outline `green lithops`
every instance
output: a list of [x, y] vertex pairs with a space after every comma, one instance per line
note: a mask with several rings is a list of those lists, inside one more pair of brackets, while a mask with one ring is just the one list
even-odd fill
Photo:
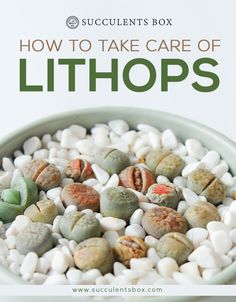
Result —
[[220, 217], [217, 208], [212, 204], [208, 202], [204, 202], [198, 201], [187, 209], [184, 215], [189, 225], [193, 228], [197, 227], [206, 228], [207, 224], [211, 221], [220, 221]]
[[82, 212], [74, 211], [66, 214], [62, 217], [59, 223], [59, 226], [61, 234], [66, 238], [70, 240], [75, 240], [76, 242], [80, 242], [86, 239], [88, 239], [92, 237], [98, 237], [101, 235], [101, 231], [100, 222], [96, 219], [94, 215], [86, 214]]
[[125, 153], [119, 150], [111, 148], [105, 148], [98, 152], [98, 153], [95, 158], [95, 162], [102, 168], [106, 171], [111, 175], [114, 174], [118, 174], [124, 169], [129, 166], [130, 166], [130, 161], [129, 156]]
[[168, 150], [155, 150], [157, 149], [150, 151], [147, 155], [145, 159], [145, 162], [149, 169], [154, 172], [156, 176], [161, 175], [166, 176], [167, 178], [171, 180], [180, 174], [185, 165], [185, 163], [182, 158], [178, 155]]
[[195, 192], [196, 194], [204, 196], [208, 199], [207, 200], [213, 204], [217, 204], [223, 201], [226, 196], [226, 187], [220, 179], [216, 178], [214, 174], [205, 169], [197, 169], [190, 174], [187, 179], [187, 184], [188, 188]]
[[180, 199], [180, 193], [178, 188], [172, 184], [171, 183], [169, 184], [154, 184], [150, 186], [146, 195], [147, 198], [153, 203], [162, 206], [170, 207], [171, 208], [176, 209], [179, 201]]
[[24, 215], [28, 217], [34, 222], [40, 222], [50, 224], [52, 224], [54, 219], [58, 214], [58, 212], [57, 208], [55, 204], [52, 200], [46, 199], [38, 201], [36, 204], [33, 204], [31, 205], [25, 210]]
[[112, 250], [107, 240], [103, 238], [90, 238], [78, 244], [75, 250], [74, 254], [74, 258], [75, 264], [79, 269], [83, 271], [87, 271], [91, 269], [97, 269], [103, 274], [107, 273], [112, 272], [113, 264], [114, 260]]
[[100, 210], [103, 216], [109, 217], [109, 216], [122, 219], [127, 221], [133, 213], [138, 207], [138, 199], [136, 195], [130, 190], [120, 186], [118, 187], [112, 187], [107, 189], [103, 191], [100, 197]]
[[192, 243], [184, 234], [176, 232], [172, 232], [167, 234], [162, 237], [157, 245], [157, 249], [158, 255], [162, 258], [166, 257], [170, 257], [176, 260], [176, 262], [180, 265], [186, 262], [189, 255], [189, 254], [193, 251], [194, 247]]
[[0, 206], [0, 220], [6, 223], [13, 221], [17, 215], [23, 214], [25, 209], [32, 204], [38, 201], [38, 189], [35, 183], [30, 179], [22, 177], [18, 177], [14, 182], [11, 188], [3, 190], [1, 195]]
[[45, 224], [41, 223], [31, 223], [21, 230], [21, 231], [16, 237], [16, 248], [21, 254], [25, 255], [30, 252], [35, 252], [38, 256], [42, 255], [53, 247], [53, 241], [52, 234], [48, 227]]

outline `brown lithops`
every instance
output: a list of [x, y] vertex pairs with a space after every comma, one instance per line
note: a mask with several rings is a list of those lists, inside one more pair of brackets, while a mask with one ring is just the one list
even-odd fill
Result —
[[58, 186], [60, 184], [61, 180], [61, 174], [59, 170], [56, 166], [51, 164], [46, 161], [42, 160], [32, 160], [24, 166], [23, 170], [23, 174], [25, 178], [30, 178], [37, 184], [40, 189], [46, 191], [53, 188]]
[[203, 202], [199, 201], [192, 205], [186, 210], [185, 215], [184, 215], [187, 220], [189, 225], [193, 228], [197, 227], [206, 228], [207, 224], [211, 221], [220, 221], [220, 217], [217, 208], [212, 204], [208, 202]]
[[91, 209], [94, 211], [98, 211], [100, 206], [100, 197], [98, 193], [91, 187], [84, 184], [78, 183], [71, 183], [73, 184], [69, 184], [64, 187], [61, 193], [61, 198], [63, 203], [66, 207], [70, 205], [75, 205], [79, 211], [83, 210], [84, 209]]
[[142, 225], [146, 232], [154, 237], [158, 239], [160, 238], [167, 233], [172, 232], [176, 232], [185, 233], [189, 227], [185, 218], [181, 216], [181, 214], [174, 210], [170, 208], [162, 206], [159, 207], [153, 208], [146, 211], [142, 219]]
[[204, 196], [208, 199], [207, 200], [213, 204], [217, 204], [223, 201], [226, 196], [226, 188], [222, 181], [215, 177], [215, 175], [205, 169], [197, 169], [190, 174], [187, 179], [187, 184], [188, 188], [195, 192], [196, 194]]
[[151, 185], [155, 183], [155, 176], [151, 171], [146, 168], [142, 166], [136, 166], [138, 167], [130, 166], [126, 168], [119, 174], [120, 183], [120, 187], [121, 186], [128, 188], [131, 188], [140, 192], [145, 193], [146, 193], [148, 189]]
[[151, 150], [147, 155], [145, 159], [145, 162], [149, 169], [154, 172], [156, 176], [161, 175], [165, 176], [169, 179], [171, 180], [180, 174], [182, 170], [185, 165], [185, 163], [182, 158], [178, 155], [168, 150]]
[[112, 271], [113, 263], [114, 262], [112, 250], [109, 244], [106, 239], [102, 238], [98, 238], [94, 237], [86, 240], [77, 245], [74, 255], [75, 264], [80, 270], [85, 271], [92, 269], [98, 269], [103, 275]]
[[120, 262], [129, 267], [130, 263], [131, 258], [141, 258], [146, 256], [147, 250], [147, 246], [142, 239], [139, 238], [135, 236], [122, 236], [117, 239], [117, 240], [113, 249], [115, 257], [116, 260]]
[[66, 175], [68, 178], [72, 178], [75, 182], [83, 182], [88, 179], [94, 177], [94, 175], [91, 165], [88, 161], [81, 159], [72, 159], [68, 164], [66, 168]]

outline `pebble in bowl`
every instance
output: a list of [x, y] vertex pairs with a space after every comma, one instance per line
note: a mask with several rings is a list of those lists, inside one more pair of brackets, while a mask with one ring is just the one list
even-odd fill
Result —
[[236, 179], [234, 175], [236, 169], [232, 160], [235, 153], [235, 146], [224, 137], [196, 123], [167, 114], [142, 109], [112, 108], [81, 111], [77, 113], [70, 113], [50, 119], [47, 124], [43, 121], [17, 133], [1, 144], [2, 167], [0, 174], [1, 199], [0, 204], [0, 260], [2, 267], [0, 277], [9, 283], [23, 280], [31, 284], [112, 284], [148, 284], [152, 285], [173, 284], [229, 283], [235, 278], [233, 261], [236, 257]]

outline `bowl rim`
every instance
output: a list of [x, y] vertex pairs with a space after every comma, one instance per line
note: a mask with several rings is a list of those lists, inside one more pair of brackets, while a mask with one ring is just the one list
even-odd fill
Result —
[[[219, 139], [229, 148], [234, 150], [236, 153], [236, 143], [229, 138], [225, 135], [219, 132], [208, 126], [206, 126], [194, 120], [171, 113], [145, 108], [140, 107], [122, 106], [102, 106], [96, 107], [85, 108], [58, 113], [46, 116], [35, 121], [26, 124], [16, 130], [11, 132], [0, 139], [0, 149], [6, 144], [13, 139], [18, 136], [28, 131], [33, 128], [36, 128], [44, 124], [64, 118], [76, 115], [90, 114], [94, 114], [98, 112], [108, 114], [114, 112], [114, 110], [119, 112], [124, 111], [130, 110], [139, 112], [145, 114], [153, 115], [156, 114], [161, 115], [165, 119], [171, 119], [181, 125], [190, 125], [198, 128], [200, 132], [206, 132]], [[209, 281], [205, 282], [205, 284], [230, 284], [230, 282], [236, 282], [236, 260], [232, 264], [225, 268], [218, 274]], [[7, 268], [0, 264], [0, 279], [4, 279], [11, 284], [22, 284], [27, 283], [20, 277], [15, 275]], [[177, 301], [185, 301], [189, 301], [189, 297], [180, 297], [170, 300]], [[192, 297], [193, 300], [196, 299]]]

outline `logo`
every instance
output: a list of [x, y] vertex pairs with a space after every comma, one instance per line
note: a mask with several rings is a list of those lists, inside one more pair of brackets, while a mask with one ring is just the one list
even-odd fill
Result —
[[68, 28], [73, 29], [77, 28], [79, 24], [79, 19], [75, 16], [69, 16], [66, 20], [66, 24]]

